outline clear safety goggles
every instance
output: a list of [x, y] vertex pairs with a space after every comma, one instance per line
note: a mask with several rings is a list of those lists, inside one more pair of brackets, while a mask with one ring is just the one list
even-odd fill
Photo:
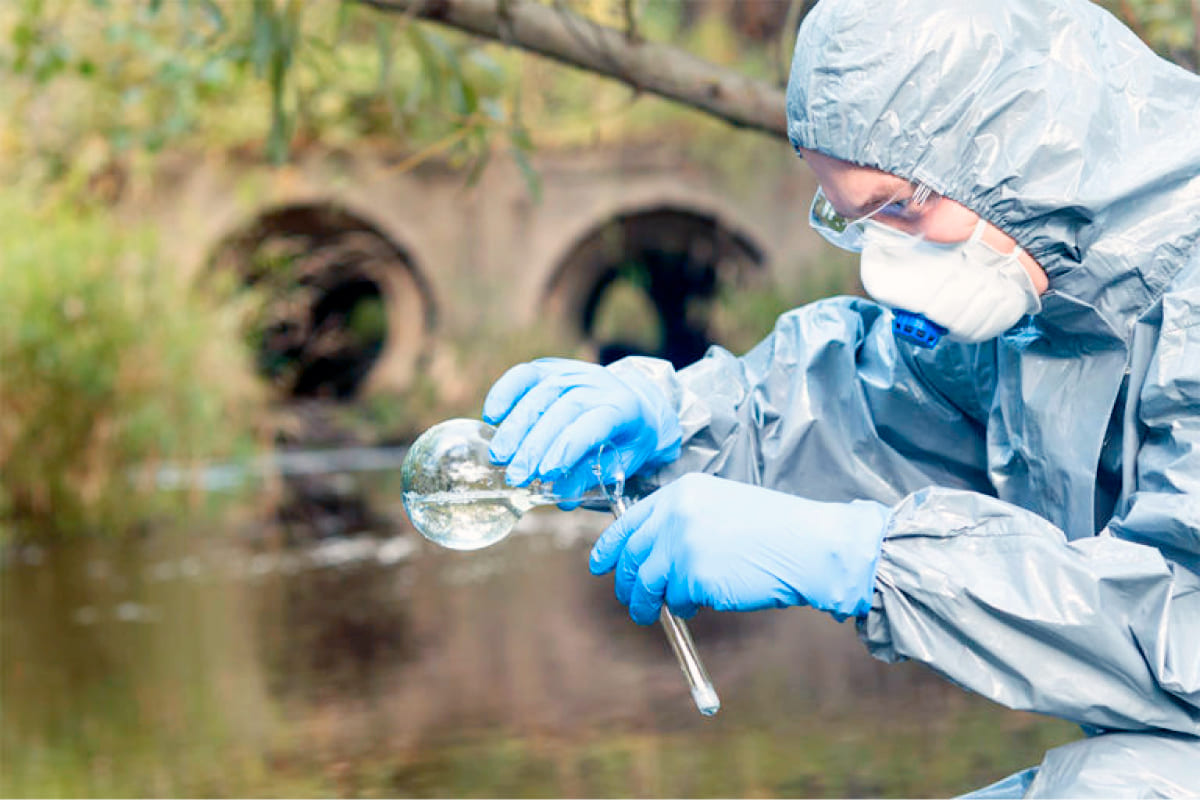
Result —
[[900, 190], [876, 209], [856, 219], [849, 219], [836, 212], [820, 185], [814, 196], [809, 213], [809, 225], [827, 241], [837, 247], [853, 252], [861, 252], [863, 248], [863, 238], [868, 219], [893, 220], [899, 223], [913, 223], [939, 197], [925, 184], [914, 184], [910, 195], [904, 198], [905, 190]]

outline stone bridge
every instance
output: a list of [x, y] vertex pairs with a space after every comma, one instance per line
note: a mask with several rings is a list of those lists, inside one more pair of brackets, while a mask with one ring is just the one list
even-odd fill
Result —
[[[423, 358], [440, 340], [492, 335], [534, 325], [558, 325], [607, 361], [630, 352], [650, 352], [683, 364], [700, 356], [715, 338], [705, 304], [722, 292], [746, 287], [794, 286], [821, 260], [833, 256], [805, 224], [814, 178], [786, 144], [750, 134], [760, 142], [748, 169], [723, 168], [667, 145], [607, 146], [576, 152], [542, 152], [532, 160], [541, 180], [541, 198], [535, 198], [517, 167], [498, 155], [474, 185], [466, 185], [463, 171], [432, 161], [401, 172], [405, 155], [359, 148], [352, 153], [330, 150], [302, 154], [288, 167], [274, 168], [233, 154], [194, 156], [176, 152], [162, 159], [154, 177], [125, 202], [163, 232], [163, 239], [197, 274], [228, 269], [274, 296], [263, 329], [259, 366], [291, 395], [351, 397], [363, 392], [400, 390], [409, 384]], [[600, 325], [604, 307], [620, 290], [646, 320]]]

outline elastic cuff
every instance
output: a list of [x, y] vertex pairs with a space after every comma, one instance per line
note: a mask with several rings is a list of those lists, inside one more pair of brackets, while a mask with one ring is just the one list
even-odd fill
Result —
[[849, 504], [864, 514], [865, 519], [862, 527], [857, 526], [857, 530], [861, 530], [864, 539], [861, 545], [871, 553], [857, 600], [850, 616], [865, 618], [871, 608], [875, 592], [876, 576], [881, 555], [883, 541], [892, 518], [892, 508], [876, 501], [864, 500], [855, 500]]

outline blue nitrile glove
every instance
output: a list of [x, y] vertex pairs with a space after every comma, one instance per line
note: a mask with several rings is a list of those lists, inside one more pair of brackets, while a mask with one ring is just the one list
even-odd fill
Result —
[[506, 478], [512, 485], [523, 485], [534, 479], [553, 482], [557, 495], [574, 498], [598, 483], [592, 469], [602, 443], [610, 455], [604, 459], [607, 483], [619, 468], [626, 477], [641, 469], [659, 467], [678, 457], [682, 434], [676, 413], [657, 387], [631, 370], [620, 378], [610, 370], [593, 363], [551, 357], [517, 365], [505, 373], [488, 392], [483, 409], [484, 420], [498, 426], [489, 453], [497, 463], [507, 464]]
[[616, 568], [616, 594], [635, 621], [645, 625], [657, 620], [664, 599], [672, 612], [682, 617], [692, 616], [699, 606], [742, 611], [807, 604], [841, 618], [868, 613], [873, 593], [876, 565], [890, 508], [871, 500], [842, 503], [819, 502], [760, 487], [703, 474], [687, 474], [636, 503], [604, 532], [591, 551], [590, 570], [598, 576]]

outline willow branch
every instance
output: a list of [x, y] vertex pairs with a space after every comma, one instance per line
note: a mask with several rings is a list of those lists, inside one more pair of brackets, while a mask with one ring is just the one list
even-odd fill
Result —
[[500, 42], [626, 83], [637, 91], [652, 93], [707, 113], [738, 127], [760, 131], [783, 139], [786, 135], [784, 94], [777, 88], [700, 59], [678, 48], [628, 37], [623, 31], [603, 26], [565, 9], [552, 7], [530, 0], [354, 0], [362, 4], [386, 12], [409, 15]]

